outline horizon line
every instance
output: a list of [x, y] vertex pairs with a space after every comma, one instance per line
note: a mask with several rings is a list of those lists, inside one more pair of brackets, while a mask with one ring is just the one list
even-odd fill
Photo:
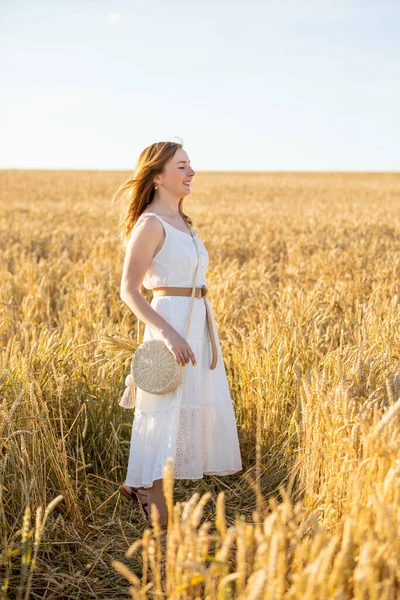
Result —
[[[196, 174], [203, 173], [271, 173], [327, 173], [345, 173], [364, 174], [368, 173], [377, 174], [383, 173], [392, 174], [400, 174], [400, 170], [372, 170], [334, 169], [330, 170], [324, 169], [275, 169], [271, 170], [196, 170]], [[0, 167], [0, 171], [51, 171], [104, 172], [122, 172], [120, 173], [132, 172], [132, 169], [115, 169], [63, 168], [44, 168], [22, 167]]]

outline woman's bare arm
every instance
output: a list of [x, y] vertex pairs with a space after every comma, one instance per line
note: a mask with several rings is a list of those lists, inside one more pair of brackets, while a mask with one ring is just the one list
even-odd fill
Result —
[[169, 332], [173, 329], [169, 323], [162, 318], [160, 314], [153, 309], [143, 296], [140, 290], [143, 280], [152, 260], [157, 248], [160, 246], [164, 238], [163, 226], [156, 217], [150, 216], [143, 219], [137, 226], [132, 233], [127, 245], [121, 280], [120, 291], [120, 296], [134, 314], [151, 328], [156, 331], [162, 336]]

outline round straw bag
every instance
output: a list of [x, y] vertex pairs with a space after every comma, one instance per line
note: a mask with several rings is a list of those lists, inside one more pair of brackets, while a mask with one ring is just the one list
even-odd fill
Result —
[[[125, 381], [127, 387], [124, 396], [119, 404], [126, 408], [132, 408], [134, 404], [132, 397], [135, 385], [144, 391], [154, 394], [166, 394], [177, 388], [182, 381], [184, 373], [184, 367], [178, 363], [173, 353], [168, 349], [163, 340], [152, 339], [144, 342], [138, 346], [133, 356], [131, 363], [131, 372], [127, 377]], [[199, 254], [195, 238], [190, 227], [189, 228], [197, 253], [198, 259], [193, 282], [190, 307], [185, 334], [185, 340], [187, 338], [193, 306], [199, 262]], [[140, 321], [138, 318], [137, 333], [137, 337], [139, 341], [139, 329]]]
[[149, 393], [158, 394], [165, 394], [175, 389], [182, 382], [184, 371], [184, 367], [179, 364], [175, 357], [162, 340], [153, 339], [142, 343], [135, 352], [131, 364], [131, 371], [134, 382], [141, 389]]

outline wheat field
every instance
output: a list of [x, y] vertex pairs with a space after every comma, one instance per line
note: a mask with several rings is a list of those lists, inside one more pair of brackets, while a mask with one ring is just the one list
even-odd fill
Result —
[[5, 171], [0, 171], [1, 229], [0, 297], [0, 535], [0, 598], [64, 599], [143, 598], [239, 600], [397, 600], [400, 593], [400, 173], [198, 173], [183, 206], [210, 255], [207, 279], [238, 426], [243, 472], [226, 477], [206, 476], [199, 481], [174, 480], [171, 461], [164, 467], [164, 484], [169, 506], [169, 531], [165, 541], [149, 530], [137, 509], [122, 502], [117, 489], [125, 477], [133, 413], [118, 406], [136, 339], [136, 318], [118, 296], [124, 253], [118, 230], [118, 205], [111, 205], [112, 195], [130, 173], [94, 171]]

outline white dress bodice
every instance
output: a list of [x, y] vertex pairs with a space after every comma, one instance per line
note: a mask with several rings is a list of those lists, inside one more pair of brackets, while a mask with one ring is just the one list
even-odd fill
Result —
[[[197, 254], [193, 239], [190, 234], [184, 233], [168, 223], [161, 217], [155, 213], [142, 213], [136, 222], [132, 232], [145, 215], [153, 215], [157, 217], [163, 225], [165, 233], [165, 237], [163, 245], [153, 258], [150, 266], [144, 277], [143, 284], [145, 288], [150, 290], [159, 286], [173, 286], [192, 287], [194, 275], [197, 264]], [[196, 241], [199, 254], [199, 268], [197, 274], [196, 287], [203, 285], [207, 285], [206, 278], [206, 273], [209, 262], [209, 256], [206, 248], [194, 231], [193, 231]]]

